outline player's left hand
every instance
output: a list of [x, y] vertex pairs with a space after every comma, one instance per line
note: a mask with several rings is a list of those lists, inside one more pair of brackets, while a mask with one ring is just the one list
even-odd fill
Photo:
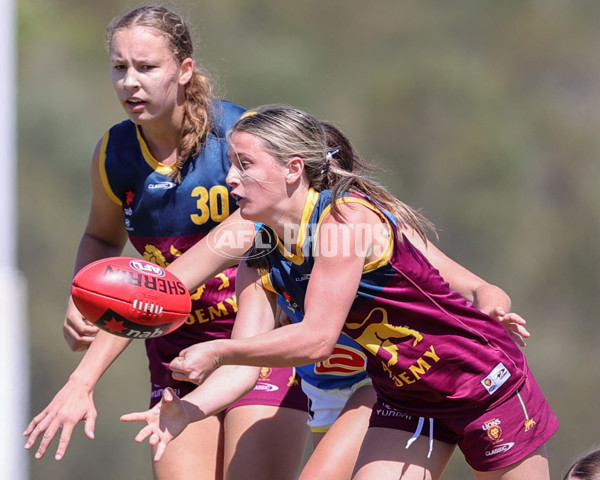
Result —
[[84, 318], [75, 305], [71, 296], [69, 295], [65, 317], [63, 324], [63, 334], [65, 339], [73, 351], [83, 351], [87, 349], [94, 339], [99, 329], [99, 328]]
[[186, 408], [187, 402], [181, 400], [170, 387], [164, 389], [161, 401], [152, 408], [144, 412], [138, 412], [122, 415], [120, 419], [125, 422], [132, 422], [136, 421], [147, 422], [147, 425], [143, 427], [135, 437], [135, 442], [142, 443], [147, 437], [151, 446], [155, 447], [154, 461], [158, 462], [164, 453], [166, 446], [182, 432], [191, 421]]
[[173, 371], [172, 376], [175, 380], [192, 382], [199, 385], [204, 382], [209, 375], [221, 365], [221, 358], [218, 350], [219, 340], [196, 344], [181, 351], [178, 357], [172, 360], [169, 368]]
[[526, 321], [519, 315], [513, 312], [506, 313], [501, 307], [496, 307], [491, 314], [491, 316], [499, 321], [509, 333], [517, 345], [524, 347], [526, 346], [525, 338], [529, 338], [531, 334], [525, 327]]

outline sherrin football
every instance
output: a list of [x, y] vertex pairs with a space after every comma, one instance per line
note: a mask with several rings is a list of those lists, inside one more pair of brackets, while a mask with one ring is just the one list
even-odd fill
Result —
[[71, 289], [73, 301], [84, 317], [102, 329], [112, 334], [128, 338], [139, 339], [158, 337], [173, 331], [183, 324], [190, 314], [191, 300], [188, 290], [176, 276], [156, 264], [136, 258], [120, 256], [105, 258], [91, 263], [81, 269], [73, 279]]

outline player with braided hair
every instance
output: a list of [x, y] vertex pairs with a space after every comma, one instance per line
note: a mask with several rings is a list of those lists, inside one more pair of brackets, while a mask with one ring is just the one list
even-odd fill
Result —
[[[210, 79], [194, 61], [192, 40], [188, 27], [178, 14], [162, 6], [141, 6], [117, 18], [108, 26], [106, 40], [110, 56], [113, 88], [129, 119], [111, 127], [96, 145], [92, 162], [92, 201], [88, 221], [77, 252], [75, 272], [96, 259], [120, 255], [128, 240], [145, 259], [167, 267], [198, 242], [205, 246], [212, 230], [223, 223], [254, 232], [254, 223], [240, 219], [225, 181], [229, 166], [225, 133], [245, 110], [235, 104], [214, 98]], [[168, 449], [162, 462], [153, 464], [155, 479], [196, 479], [201, 471], [204, 478], [295, 479], [300, 468], [309, 431], [306, 426], [306, 400], [292, 367], [280, 369], [265, 368], [248, 395], [232, 398], [232, 407], [195, 425]], [[235, 290], [237, 263], [248, 246], [241, 245], [236, 256], [224, 257], [204, 247], [204, 256], [189, 275], [172, 267], [193, 295], [192, 312], [187, 322], [172, 334], [145, 340], [151, 380], [150, 405], [157, 403], [167, 387], [184, 395], [195, 387], [191, 383], [173, 379], [168, 365], [185, 347], [214, 339], [230, 337], [237, 309]], [[64, 326], [65, 337], [73, 350], [88, 350], [64, 387], [28, 427], [26, 448], [31, 448], [40, 437], [36, 458], [43, 456], [54, 436], [62, 430], [55, 458], [63, 457], [76, 424], [84, 419], [86, 436], [93, 439], [96, 411], [92, 397], [96, 383], [131, 340], [110, 335], [87, 323], [70, 299]]]

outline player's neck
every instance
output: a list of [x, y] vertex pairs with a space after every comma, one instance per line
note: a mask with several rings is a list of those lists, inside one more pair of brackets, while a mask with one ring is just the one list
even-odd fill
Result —
[[149, 151], [157, 161], [165, 165], [172, 165], [177, 161], [179, 140], [179, 130], [155, 128], [148, 126], [141, 126], [140, 129]]

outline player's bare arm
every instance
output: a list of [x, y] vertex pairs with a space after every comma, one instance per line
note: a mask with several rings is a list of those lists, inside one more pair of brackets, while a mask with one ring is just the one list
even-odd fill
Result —
[[[123, 213], [119, 205], [109, 198], [105, 191], [100, 177], [99, 166], [99, 153], [101, 141], [99, 141], [94, 151], [91, 164], [91, 175], [92, 201], [87, 225], [81, 238], [76, 257], [74, 269], [74, 275], [84, 266], [98, 259], [108, 257], [120, 255], [127, 240], [127, 236], [123, 222]], [[97, 328], [85, 319], [77, 309], [69, 296], [63, 327], [63, 332], [65, 339], [73, 351], [81, 351], [87, 349], [93, 340], [97, 332]]]

